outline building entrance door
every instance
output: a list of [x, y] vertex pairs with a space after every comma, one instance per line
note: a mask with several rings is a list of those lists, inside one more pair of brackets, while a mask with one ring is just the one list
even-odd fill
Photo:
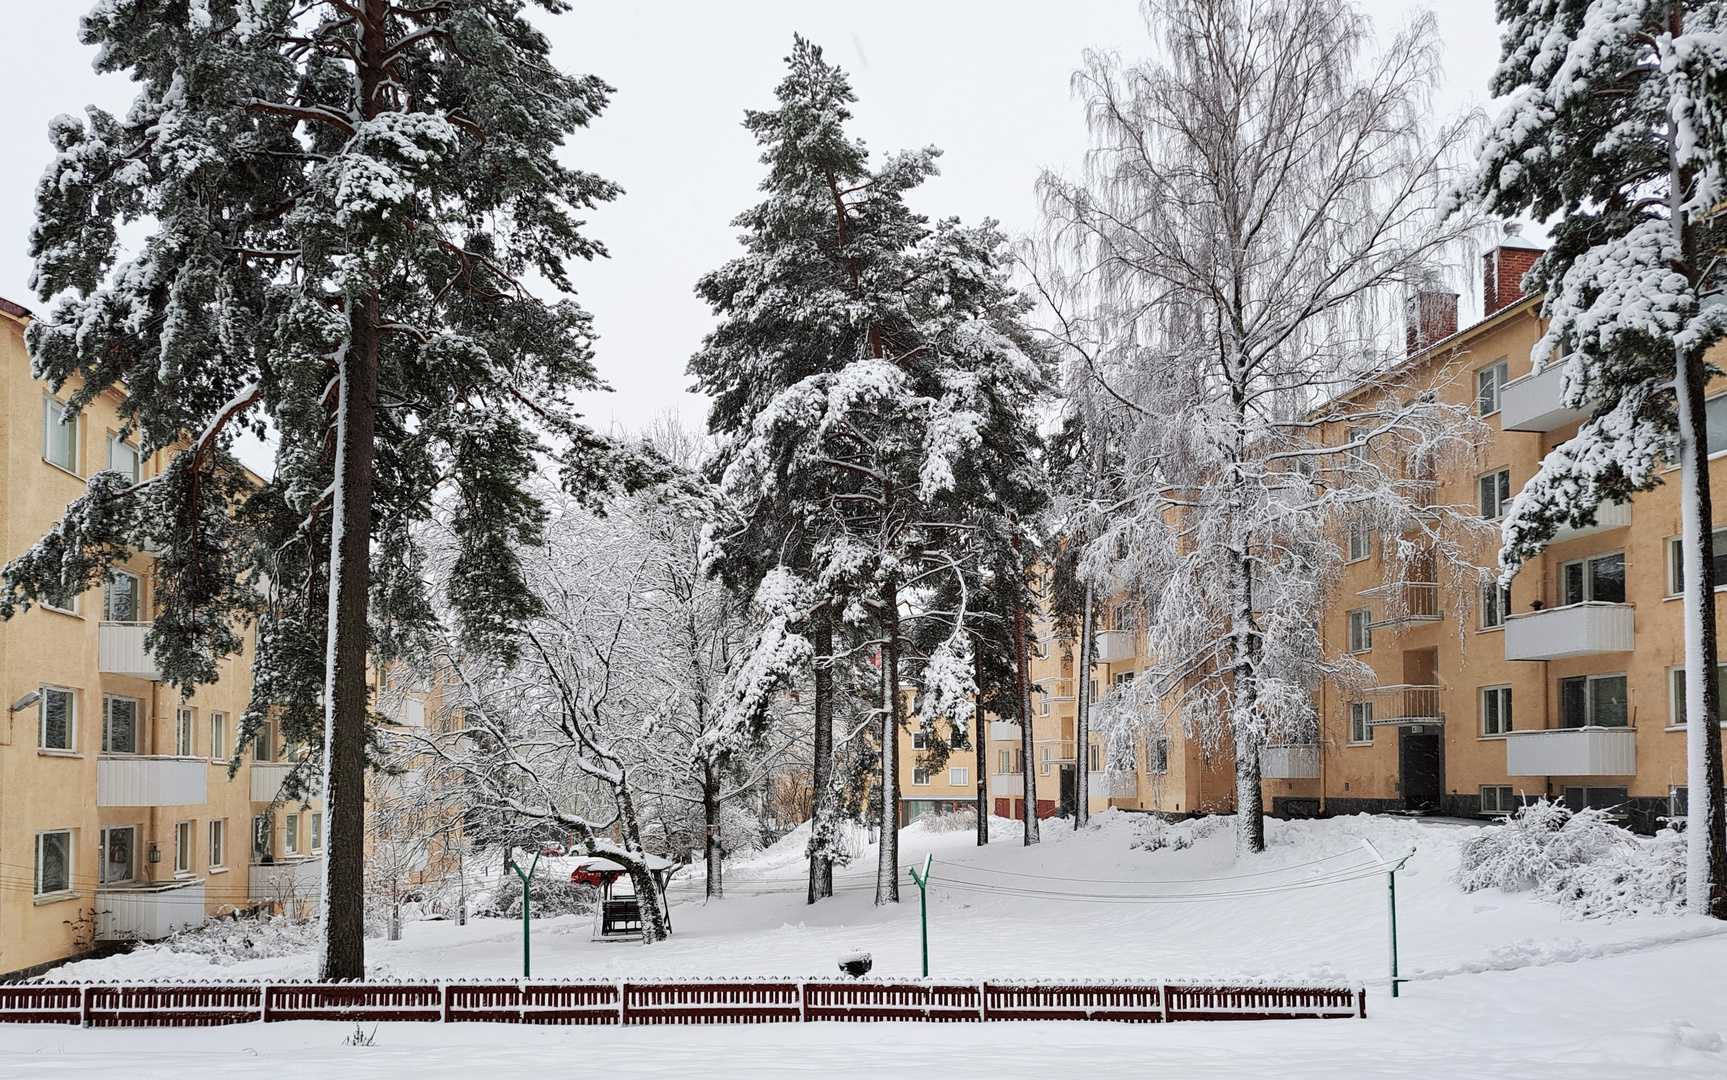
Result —
[[1406, 811], [1438, 811], [1441, 807], [1441, 796], [1443, 791], [1440, 733], [1438, 725], [1417, 725], [1400, 728], [1399, 762], [1400, 766], [1400, 789]]
[[1059, 765], [1059, 793], [1058, 816], [1065, 818], [1072, 816], [1075, 812], [1076, 802], [1076, 781], [1074, 764], [1068, 763]]

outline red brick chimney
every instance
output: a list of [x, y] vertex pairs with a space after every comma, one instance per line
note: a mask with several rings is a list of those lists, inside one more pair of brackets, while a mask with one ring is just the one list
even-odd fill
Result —
[[1522, 277], [1545, 250], [1520, 235], [1520, 225], [1508, 222], [1505, 235], [1499, 246], [1483, 256], [1483, 280], [1484, 318], [1489, 316], [1523, 298]]
[[1408, 300], [1406, 311], [1406, 339], [1407, 355], [1412, 356], [1441, 340], [1456, 333], [1458, 328], [1458, 294], [1434, 289], [1423, 289]]

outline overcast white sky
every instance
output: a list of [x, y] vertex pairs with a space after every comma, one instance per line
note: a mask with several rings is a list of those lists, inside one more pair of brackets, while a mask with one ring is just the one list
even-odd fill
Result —
[[[571, 14], [540, 20], [556, 44], [554, 58], [565, 70], [596, 73], [618, 89], [610, 108], [569, 146], [568, 161], [620, 183], [627, 194], [593, 214], [587, 231], [607, 245], [612, 258], [576, 269], [580, 300], [597, 318], [599, 370], [616, 390], [585, 403], [594, 423], [637, 429], [668, 408], [700, 427], [706, 402], [688, 393], [684, 365], [712, 321], [692, 290], [696, 279], [737, 252], [732, 217], [757, 199], [758, 150], [740, 124], [745, 108], [770, 108], [794, 31], [807, 35], [850, 72], [858, 99], [853, 130], [877, 153], [930, 144], [943, 148], [942, 174], [918, 192], [913, 205], [932, 216], [995, 217], [1012, 233], [1035, 226], [1033, 183], [1041, 168], [1074, 170], [1086, 149], [1082, 113], [1069, 94], [1069, 78], [1086, 47], [1109, 48], [1133, 58], [1149, 50], [1137, 0], [641, 0], [575, 0]], [[77, 41], [75, 24], [91, 0], [0, 0], [9, 46], [0, 85], [0, 295], [33, 308], [26, 245], [36, 182], [48, 162], [47, 125], [51, 117], [91, 103], [121, 113], [132, 99], [132, 86], [122, 77], [93, 75], [92, 52]], [[1483, 103], [1499, 47], [1491, 0], [1443, 0], [1435, 6], [1446, 51], [1447, 85], [1436, 106], [1445, 114]], [[1402, 0], [1365, 0], [1380, 33], [1389, 34], [1423, 5]]]

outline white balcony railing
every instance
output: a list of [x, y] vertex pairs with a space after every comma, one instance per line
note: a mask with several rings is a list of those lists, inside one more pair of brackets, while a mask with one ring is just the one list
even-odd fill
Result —
[[1532, 374], [1506, 384], [1501, 391], [1501, 428], [1508, 431], [1547, 432], [1589, 416], [1589, 409], [1570, 409], [1560, 404], [1563, 363], [1551, 363], [1538, 374]]
[[1137, 654], [1134, 632], [1129, 630], [1106, 630], [1095, 633], [1095, 641], [1096, 663], [1116, 663], [1134, 660]]
[[1629, 605], [1598, 602], [1587, 602], [1510, 616], [1506, 622], [1504, 647], [1506, 660], [1552, 660], [1634, 650], [1635, 641], [1633, 608]]
[[1070, 677], [1047, 677], [1036, 681], [1036, 686], [1041, 689], [1044, 700], [1055, 702], [1073, 701], [1075, 697], [1075, 680]]
[[1605, 503], [1597, 507], [1595, 524], [1589, 526], [1561, 528], [1554, 536], [1551, 543], [1559, 543], [1588, 536], [1618, 528], [1628, 527], [1631, 523], [1632, 513], [1630, 503]]
[[316, 898], [320, 893], [322, 885], [323, 857], [319, 856], [293, 858], [268, 864], [256, 862], [249, 867], [248, 895], [251, 900], [286, 903], [294, 899]]
[[145, 646], [145, 638], [152, 625], [147, 622], [104, 622], [98, 627], [99, 672], [106, 674], [116, 674], [159, 682], [161, 676], [154, 658]]
[[1636, 748], [1635, 729], [1624, 727], [1592, 727], [1515, 731], [1506, 735], [1507, 774], [1511, 776], [1630, 776], [1636, 774]]
[[992, 774], [989, 779], [989, 794], [993, 797], [1009, 797], [1022, 798], [1024, 794], [1024, 778], [1022, 774], [1016, 773]]
[[1284, 744], [1264, 747], [1260, 750], [1261, 776], [1265, 779], [1311, 779], [1320, 777], [1320, 747], [1315, 744]]
[[100, 941], [153, 941], [165, 938], [180, 930], [201, 925], [205, 920], [205, 882], [200, 879], [147, 885], [98, 888], [96, 895], [96, 938]]
[[1132, 771], [1123, 770], [1114, 772], [1100, 771], [1088, 772], [1088, 793], [1091, 798], [1115, 799], [1136, 798], [1138, 793], [1137, 774]]
[[97, 763], [97, 807], [150, 807], [200, 805], [208, 802], [208, 762], [201, 758], [130, 756], [100, 756]]
[[1021, 726], [1015, 722], [990, 720], [988, 730], [988, 737], [990, 741], [1005, 741], [1020, 742], [1022, 738]]
[[1364, 591], [1359, 595], [1376, 597], [1380, 600], [1381, 618], [1369, 622], [1372, 628], [1390, 627], [1399, 628], [1413, 624], [1443, 621], [1444, 616], [1440, 606], [1439, 585], [1435, 582], [1422, 582], [1418, 581], [1387, 585]]
[[255, 802], [275, 802], [284, 780], [292, 769], [292, 765], [288, 763], [252, 761], [249, 766], [250, 782], [250, 801]]

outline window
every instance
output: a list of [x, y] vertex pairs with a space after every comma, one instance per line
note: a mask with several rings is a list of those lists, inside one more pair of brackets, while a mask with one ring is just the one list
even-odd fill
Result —
[[1622, 818], [1627, 817], [1628, 787], [1574, 787], [1568, 786], [1564, 788], [1563, 799], [1566, 807], [1574, 812], [1587, 808], [1609, 811], [1609, 817]]
[[912, 733], [912, 748], [915, 750], [926, 750], [928, 747], [928, 738], [927, 733], [921, 731]]
[[409, 697], [404, 703], [404, 715], [406, 723], [409, 727], [423, 728], [425, 724], [425, 703], [421, 700]]
[[1706, 421], [1706, 450], [1711, 455], [1727, 449], [1727, 395], [1719, 395], [1705, 401]]
[[1560, 680], [1560, 717], [1562, 728], [1578, 728], [1586, 726], [1625, 727], [1628, 722], [1626, 675], [1621, 674], [1574, 677]]
[[1501, 407], [1501, 392], [1508, 379], [1508, 360], [1501, 360], [1476, 372], [1477, 391], [1477, 407], [1479, 416], [1487, 416], [1499, 411]]
[[212, 760], [220, 761], [226, 759], [227, 755], [226, 735], [227, 719], [225, 712], [217, 711], [210, 714], [210, 756]]
[[39, 832], [36, 837], [35, 882], [35, 895], [42, 896], [71, 891], [72, 886], [71, 866], [72, 834], [70, 830]]
[[273, 760], [273, 744], [269, 723], [261, 725], [253, 741], [253, 752], [255, 760], [261, 762], [268, 762]]
[[[913, 786], [928, 786], [930, 782], [930, 771], [926, 768], [914, 768], [912, 778], [912, 782]], [[294, 822], [295, 818], [291, 815], [289, 820]]]
[[40, 691], [42, 696], [38, 704], [39, 718], [39, 731], [38, 744], [41, 749], [71, 751], [75, 749], [75, 696], [73, 691], [61, 688], [44, 686]]
[[109, 571], [104, 591], [104, 608], [103, 619], [108, 622], [131, 623], [141, 621], [141, 582], [137, 575], [123, 571]]
[[1480, 813], [1485, 814], [1507, 815], [1516, 811], [1516, 801], [1513, 787], [1509, 785], [1483, 785], [1480, 789]]
[[1480, 477], [1478, 481], [1479, 505], [1481, 516], [1485, 519], [1496, 520], [1502, 517], [1511, 498], [1510, 479], [1510, 469], [1504, 468]]
[[1039, 714], [1046, 716], [1050, 714], [1050, 703], [1048, 694], [1039, 692]]
[[1365, 608], [1348, 612], [1348, 629], [1349, 651], [1353, 653], [1360, 653], [1370, 651], [1372, 647], [1370, 611]]
[[138, 700], [111, 696], [105, 696], [102, 753], [125, 754], [137, 753]]
[[1351, 518], [1348, 527], [1348, 561], [1353, 562], [1370, 558], [1372, 551], [1372, 535], [1369, 523], [1363, 515], [1356, 515]]
[[73, 473], [77, 472], [79, 419], [75, 416], [68, 421], [66, 405], [50, 397], [44, 397], [44, 421], [43, 458], [50, 463]]
[[[1727, 527], [1712, 532], [1712, 557], [1716, 588], [1727, 587]], [[1669, 595], [1682, 594], [1684, 587], [1682, 541], [1679, 537], [1669, 538]]]
[[1114, 674], [1112, 678], [1112, 684], [1113, 688], [1119, 689], [1127, 687], [1134, 681], [1135, 675], [1134, 671], [1127, 671]]
[[[300, 815], [296, 813], [285, 814], [284, 837], [284, 853], [291, 855], [299, 853], [300, 821]], [[927, 772], [924, 783], [928, 783]], [[914, 772], [914, 783], [917, 783]]]
[[1013, 755], [1014, 751], [1010, 749], [1000, 749], [998, 756], [999, 774], [1009, 774], [1015, 771], [1013, 767]]
[[268, 814], [254, 816], [253, 823], [252, 855], [254, 860], [263, 861], [270, 859], [271, 855], [271, 822]]
[[1481, 731], [1484, 736], [1494, 736], [1503, 735], [1513, 730], [1512, 689], [1508, 686], [1484, 688], [1481, 692]]
[[192, 873], [192, 835], [193, 823], [189, 821], [182, 821], [175, 824], [175, 871], [176, 875]]
[[134, 876], [134, 852], [135, 828], [130, 826], [101, 829], [100, 884], [130, 882]]
[[1564, 605], [1588, 602], [1625, 603], [1625, 569], [1623, 552], [1616, 552], [1563, 564], [1561, 568], [1561, 581]]
[[1101, 762], [1101, 749], [1098, 744], [1093, 743], [1088, 746], [1088, 770], [1092, 772], [1101, 771], [1102, 767]]
[[1369, 452], [1367, 442], [1367, 429], [1363, 427], [1352, 426], [1345, 429], [1345, 441], [1349, 448], [1348, 453], [1352, 458], [1365, 461]]
[[195, 756], [194, 732], [195, 728], [194, 710], [188, 707], [178, 707], [176, 717], [176, 756], [183, 757]]
[[[1687, 722], [1687, 695], [1684, 668], [1673, 668], [1670, 673], [1670, 726], [1684, 726]], [[1720, 696], [1727, 691], [1727, 663], [1718, 664], [1717, 674], [1718, 686], [1718, 702], [1727, 703], [1727, 697]]]
[[1350, 703], [1350, 731], [1349, 742], [1354, 743], [1372, 743], [1372, 731], [1373, 709], [1371, 700]]
[[313, 812], [310, 816], [310, 847], [313, 852], [323, 851], [323, 838], [322, 834], [323, 818], [322, 812]]
[[210, 869], [219, 869], [224, 865], [225, 845], [225, 819], [217, 819], [209, 822], [209, 856], [208, 861]]
[[1039, 760], [1039, 774], [1044, 775], [1049, 775], [1050, 750], [1048, 746], [1039, 748], [1038, 762]]
[[1168, 739], [1157, 738], [1149, 741], [1147, 748], [1147, 774], [1160, 775], [1167, 772], [1168, 764]]
[[135, 484], [141, 482], [141, 456], [137, 447], [120, 439], [118, 435], [109, 433], [107, 443], [107, 469], [119, 472]]
[[969, 770], [965, 767], [950, 767], [948, 780], [949, 786], [955, 786], [962, 787], [967, 785], [969, 781]]
[[1491, 629], [1503, 627], [1510, 613], [1511, 599], [1509, 586], [1493, 583], [1482, 587], [1481, 629]]

